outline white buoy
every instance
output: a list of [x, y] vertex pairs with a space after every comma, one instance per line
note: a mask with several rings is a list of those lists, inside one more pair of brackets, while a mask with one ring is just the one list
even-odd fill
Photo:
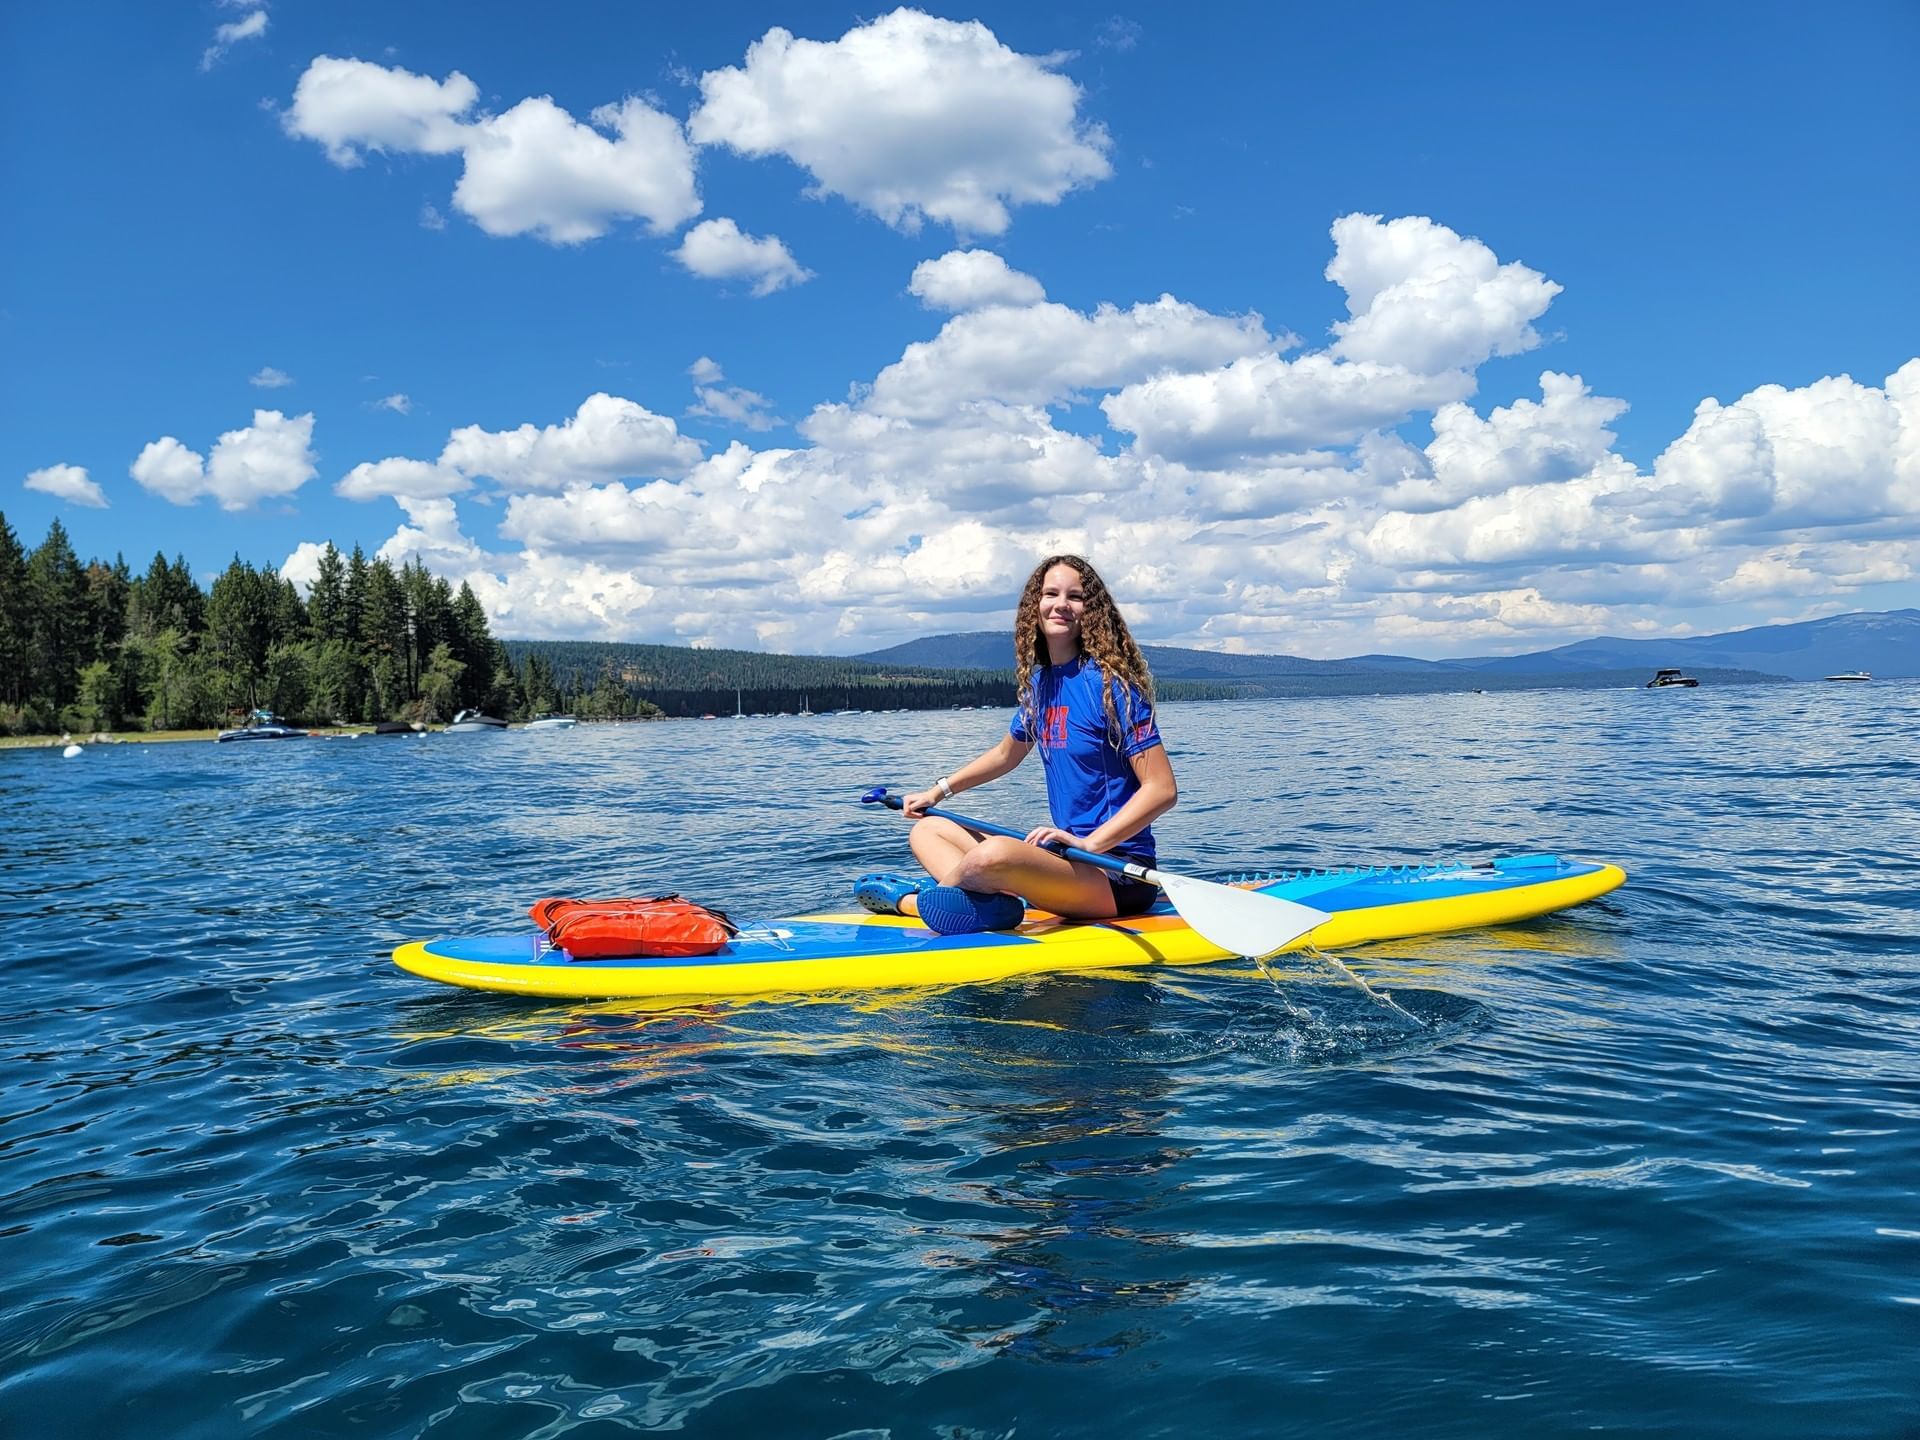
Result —
[[69, 744], [62, 750], [63, 758], [75, 758], [82, 754], [82, 746], [76, 743]]

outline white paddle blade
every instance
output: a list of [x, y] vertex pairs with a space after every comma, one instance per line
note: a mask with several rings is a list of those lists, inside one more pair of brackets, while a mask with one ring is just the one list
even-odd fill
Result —
[[1157, 873], [1153, 876], [1184, 921], [1208, 942], [1235, 955], [1256, 959], [1271, 954], [1330, 919], [1327, 913], [1275, 896], [1188, 877]]

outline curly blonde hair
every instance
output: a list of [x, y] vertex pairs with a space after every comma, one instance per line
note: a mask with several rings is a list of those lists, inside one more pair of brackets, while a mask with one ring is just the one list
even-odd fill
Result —
[[[1125, 734], [1134, 722], [1132, 690], [1137, 690], [1151, 708], [1155, 699], [1149, 666], [1103, 580], [1087, 560], [1073, 554], [1057, 554], [1043, 558], [1025, 583], [1017, 608], [1013, 635], [1016, 660], [1017, 701], [1029, 735], [1040, 735], [1035, 677], [1050, 661], [1049, 649], [1040, 625], [1040, 601], [1047, 572], [1060, 565], [1071, 567], [1081, 576], [1085, 597], [1080, 643], [1082, 655], [1099, 664], [1106, 680], [1103, 691], [1109, 741], [1117, 748], [1123, 747]], [[1127, 712], [1123, 717], [1116, 706], [1116, 690], [1123, 698]]]

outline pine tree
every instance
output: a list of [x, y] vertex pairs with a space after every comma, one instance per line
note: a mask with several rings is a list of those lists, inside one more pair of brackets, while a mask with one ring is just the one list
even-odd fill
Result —
[[342, 638], [356, 645], [363, 644], [362, 619], [367, 596], [368, 582], [368, 563], [361, 547], [356, 544], [347, 563], [345, 579], [343, 587]]
[[393, 719], [414, 693], [406, 676], [406, 601], [390, 563], [380, 557], [365, 566], [364, 593], [360, 608], [360, 639], [369, 673], [368, 707], [362, 714], [371, 719]]
[[434, 647], [422, 672], [419, 697], [421, 702], [423, 720], [450, 718], [458, 708], [457, 698], [464, 668], [447, 643], [441, 642]]
[[207, 606], [207, 635], [213, 661], [227, 682], [227, 704], [259, 707], [273, 638], [274, 614], [279, 600], [278, 581], [269, 573], [258, 572], [236, 556], [226, 571], [215, 580]]
[[86, 627], [86, 589], [84, 576], [64, 527], [57, 518], [52, 521], [45, 541], [28, 559], [29, 631], [29, 667], [31, 692], [49, 702], [56, 712], [67, 708], [77, 696]]
[[485, 654], [489, 684], [481, 700], [482, 707], [487, 713], [503, 717], [525, 713], [527, 707], [505, 646], [495, 642], [489, 642]]
[[434, 578], [417, 558], [403, 563], [399, 580], [405, 603], [405, 659], [407, 681], [410, 693], [419, 695], [419, 681], [434, 648], [450, 638], [452, 602], [447, 582]]
[[472, 706], [484, 706], [488, 700], [495, 664], [493, 645], [484, 610], [468, 583], [463, 582], [458, 593], [451, 601], [448, 642], [454, 655], [463, 665], [462, 692], [463, 703]]
[[124, 558], [119, 555], [111, 567], [96, 560], [88, 562], [83, 571], [85, 594], [85, 635], [81, 643], [85, 662], [114, 659], [127, 630], [132, 579]]
[[330, 541], [325, 547], [318, 563], [318, 571], [307, 602], [310, 637], [317, 643], [344, 640], [349, 633], [346, 627], [345, 561]]
[[169, 567], [163, 553], [157, 551], [145, 573], [132, 581], [129, 598], [128, 621], [129, 634], [149, 639], [166, 626], [166, 619], [161, 613], [162, 599]]
[[4, 514], [0, 512], [0, 703], [16, 708], [29, 697], [30, 603], [26, 555]]
[[307, 638], [309, 623], [306, 609], [293, 582], [263, 569], [258, 573], [263, 583], [269, 587], [269, 606], [270, 612], [269, 633], [271, 645], [297, 645]]
[[207, 597], [194, 579], [184, 555], [176, 554], [174, 561], [166, 570], [163, 615], [164, 625], [175, 628], [195, 643], [205, 634], [207, 627], [206, 613]]

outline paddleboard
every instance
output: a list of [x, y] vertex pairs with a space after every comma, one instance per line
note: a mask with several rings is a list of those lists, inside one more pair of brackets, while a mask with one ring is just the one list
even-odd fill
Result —
[[[406, 943], [392, 952], [395, 964], [425, 978], [461, 987], [555, 998], [730, 996], [969, 984], [1043, 972], [1196, 964], [1231, 958], [1193, 932], [1165, 902], [1135, 918], [1090, 923], [1066, 921], [1036, 912], [1016, 931], [941, 937], [907, 917], [835, 912], [753, 923], [719, 952], [699, 958], [575, 960], [538, 933], [439, 939]], [[1329, 921], [1286, 948], [1342, 949], [1370, 942], [1512, 923], [1567, 908], [1612, 891], [1627, 878], [1617, 866], [1529, 854], [1481, 862], [1299, 873], [1249, 882], [1253, 887], [1330, 913]]]

